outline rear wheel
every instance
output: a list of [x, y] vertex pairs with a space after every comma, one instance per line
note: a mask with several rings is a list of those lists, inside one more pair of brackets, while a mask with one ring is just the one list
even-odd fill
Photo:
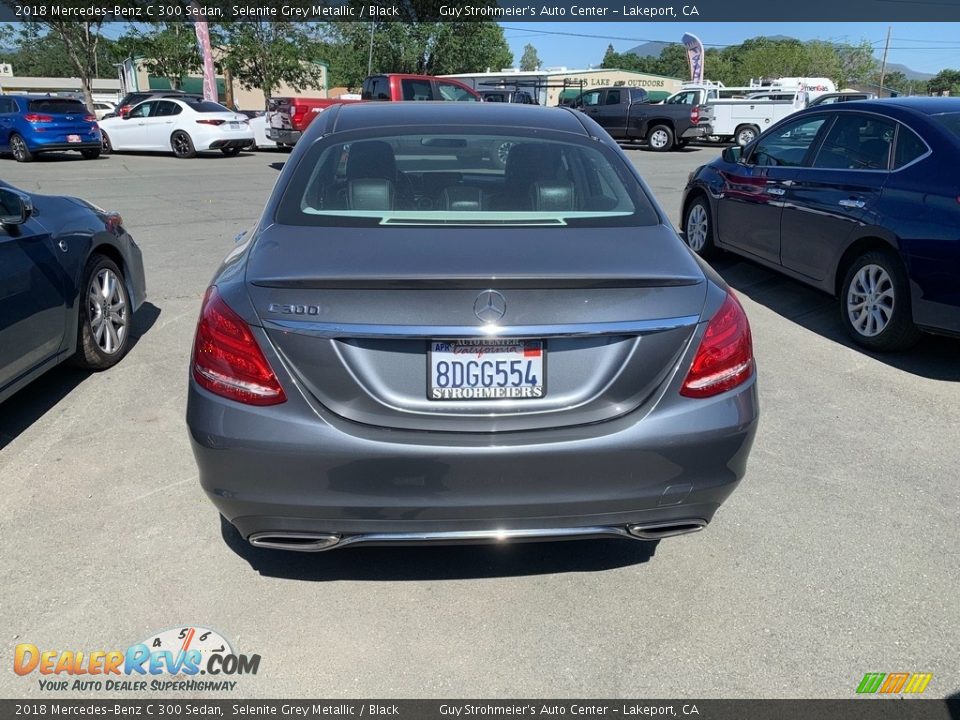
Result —
[[855, 342], [869, 349], [880, 351], [894, 351], [907, 349], [919, 340], [920, 332], [913, 323], [909, 283], [901, 262], [891, 250], [873, 250], [857, 258], [847, 271], [840, 293], [841, 309], [841, 319], [848, 332]]
[[74, 363], [88, 370], [104, 370], [116, 364], [128, 351], [132, 316], [129, 299], [122, 272], [112, 260], [103, 255], [95, 254], [88, 260], [84, 273], [83, 294], [79, 301], [79, 328], [78, 345]]
[[241, 148], [239, 147], [224, 147], [220, 149], [223, 155], [230, 157], [239, 155]]
[[687, 208], [683, 223], [684, 239], [689, 248], [698, 255], [704, 258], [708, 258], [716, 254], [717, 249], [714, 243], [713, 236], [712, 222], [709, 204], [706, 198], [700, 196], [691, 202]]
[[650, 131], [648, 138], [649, 147], [653, 150], [658, 152], [667, 151], [673, 148], [674, 144], [674, 135], [672, 129], [665, 125], [656, 125]]
[[34, 154], [30, 151], [22, 137], [15, 133], [10, 136], [10, 144], [11, 152], [15, 160], [22, 163], [31, 162], [34, 158]]
[[110, 154], [113, 149], [109, 137], [106, 132], [101, 130], [101, 154]]
[[744, 147], [754, 140], [759, 134], [759, 130], [757, 127], [750, 125], [738, 127], [735, 136], [735, 141], [740, 147]]
[[86, 159], [97, 159], [101, 154], [102, 148], [90, 148], [88, 149], [84, 149], [80, 151], [83, 158]]
[[193, 142], [189, 135], [183, 131], [175, 131], [171, 137], [171, 147], [175, 156], [182, 159], [188, 159], [196, 156], [196, 151]]

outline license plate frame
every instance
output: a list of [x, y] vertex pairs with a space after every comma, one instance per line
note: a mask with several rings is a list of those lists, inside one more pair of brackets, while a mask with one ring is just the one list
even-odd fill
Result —
[[83, 138], [78, 134], [67, 134], [67, 143], [81, 143]]
[[[545, 398], [547, 394], [547, 344], [545, 340], [529, 338], [485, 339], [432, 339], [427, 342], [426, 385], [426, 396], [429, 401], [438, 403], [465, 402], [469, 403], [514, 400], [536, 400]], [[522, 347], [524, 353], [539, 351], [539, 356], [528, 356], [531, 360], [535, 359], [539, 361], [539, 383], [535, 385], [525, 384], [518, 385], [479, 386], [461, 387], [455, 389], [477, 391], [476, 396], [460, 397], [443, 396], [442, 390], [454, 390], [454, 388], [442, 388], [434, 386], [435, 374], [434, 354], [438, 352], [449, 353], [435, 349], [438, 344], [466, 348]], [[527, 359], [526, 353], [521, 358], [513, 354], [513, 360]], [[451, 354], [471, 355], [472, 353], [462, 351]], [[529, 395], [522, 392], [525, 387], [530, 389]], [[440, 396], [435, 396], [435, 390], [441, 391]], [[501, 395], [496, 392], [501, 389], [506, 391]], [[523, 368], [522, 372], [527, 375], [527, 368]], [[493, 353], [480, 352], [480, 355]], [[509, 377], [510, 370], [505, 369]]]

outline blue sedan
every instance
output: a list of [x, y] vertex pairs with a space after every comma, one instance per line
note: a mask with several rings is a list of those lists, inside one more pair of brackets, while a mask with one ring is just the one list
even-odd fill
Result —
[[145, 298], [145, 282], [141, 251], [123, 227], [121, 218], [75, 198], [28, 194], [0, 182], [0, 402], [61, 361], [69, 360], [86, 369], [103, 370], [117, 363], [130, 347], [133, 315]]
[[905, 350], [925, 331], [960, 336], [960, 148], [960, 98], [905, 98], [854, 102], [810, 108], [787, 117], [744, 148], [727, 148], [721, 157], [691, 174], [682, 203], [682, 225], [689, 248], [705, 258], [718, 249], [731, 251], [840, 297], [840, 320], [856, 343], [876, 351]]

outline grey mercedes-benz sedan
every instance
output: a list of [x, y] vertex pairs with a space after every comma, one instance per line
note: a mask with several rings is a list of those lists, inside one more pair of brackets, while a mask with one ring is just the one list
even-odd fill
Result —
[[255, 546], [312, 552], [356, 544], [505, 541], [615, 536], [648, 540], [701, 530], [742, 478], [757, 425], [756, 371], [749, 325], [741, 305], [722, 279], [687, 249], [626, 156], [596, 122], [573, 110], [519, 105], [456, 103], [359, 103], [332, 107], [315, 119], [288, 159], [260, 219], [222, 263], [203, 301], [192, 355], [187, 420], [203, 488], [224, 517]]

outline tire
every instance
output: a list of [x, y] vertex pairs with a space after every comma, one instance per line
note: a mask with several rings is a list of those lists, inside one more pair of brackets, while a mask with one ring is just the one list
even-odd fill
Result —
[[88, 149], [84, 149], [80, 151], [83, 158], [90, 160], [99, 158], [101, 154], [102, 148], [90, 148]]
[[242, 149], [238, 147], [225, 147], [220, 149], [223, 155], [229, 157], [233, 157], [239, 155]]
[[850, 266], [845, 274], [840, 293], [840, 309], [841, 321], [854, 342], [866, 348], [881, 352], [890, 352], [904, 350], [915, 344], [920, 338], [920, 332], [913, 323], [909, 281], [899, 257], [892, 250], [872, 250], [857, 258]]
[[14, 132], [10, 137], [10, 147], [12, 155], [17, 162], [26, 163], [33, 161], [34, 155], [29, 149], [21, 136]]
[[106, 132], [101, 130], [101, 154], [107, 155], [111, 153], [113, 150], [109, 137]]
[[708, 200], [702, 196], [697, 196], [687, 207], [683, 219], [684, 241], [691, 250], [699, 256], [705, 259], [713, 257], [719, 252], [714, 242], [713, 221]]
[[650, 131], [647, 137], [647, 143], [651, 150], [658, 152], [664, 152], [672, 149], [675, 143], [674, 134], [671, 128], [666, 125], [660, 124], [653, 127]]
[[505, 168], [508, 156], [511, 149], [515, 143], [511, 141], [498, 141], [494, 142], [491, 148], [491, 158], [495, 167], [500, 168]]
[[188, 159], [196, 157], [196, 152], [195, 147], [188, 133], [179, 129], [171, 135], [171, 148], [176, 157], [182, 159]]
[[735, 143], [741, 147], [744, 147], [754, 140], [760, 133], [759, 128], [751, 125], [746, 125], [737, 128], [734, 138]]
[[94, 254], [89, 259], [84, 270], [79, 306], [78, 341], [74, 364], [88, 370], [98, 371], [107, 369], [119, 362], [129, 349], [133, 319], [130, 301], [123, 274], [114, 262], [104, 255]]
[[689, 140], [683, 139], [678, 139], [675, 143], [675, 149], [681, 149], [686, 148], [689, 144]]

